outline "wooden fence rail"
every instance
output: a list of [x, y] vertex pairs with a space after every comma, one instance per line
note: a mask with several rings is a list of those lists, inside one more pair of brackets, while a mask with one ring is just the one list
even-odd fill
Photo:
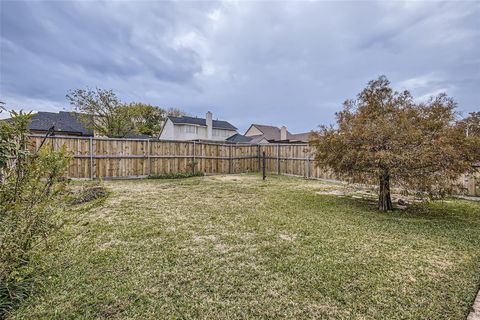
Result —
[[[200, 171], [210, 174], [221, 174], [255, 172], [260, 172], [262, 168], [261, 161], [261, 155], [265, 151], [265, 168], [268, 173], [299, 176], [312, 179], [335, 179], [334, 173], [318, 168], [314, 163], [314, 150], [307, 144], [272, 144], [264, 145], [232, 144], [186, 141], [150, 140], [97, 138], [63, 136], [48, 137], [43, 147], [52, 150], [58, 150], [64, 146], [73, 158], [66, 173], [69, 178], [105, 179], [118, 178], [143, 177], [168, 173], [184, 173], [193, 170]], [[463, 176], [460, 182], [469, 195], [480, 195], [480, 176]], [[38, 148], [44, 136], [31, 135], [32, 148]]]

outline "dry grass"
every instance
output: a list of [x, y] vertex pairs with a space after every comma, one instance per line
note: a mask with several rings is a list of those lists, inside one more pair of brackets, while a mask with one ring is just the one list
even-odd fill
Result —
[[407, 319], [460, 319], [466, 316], [480, 283], [480, 203], [456, 201], [420, 205], [409, 210], [379, 213], [370, 204], [347, 197], [317, 194], [342, 188], [332, 184], [293, 178], [269, 176], [266, 182], [256, 175], [194, 177], [186, 180], [146, 180], [105, 182], [112, 195], [100, 204], [76, 207], [65, 216], [66, 222], [38, 263], [43, 272], [38, 281], [42, 284], [21, 307], [11, 315], [11, 319], [89, 318], [156, 319], [169, 318], [230, 319], [258, 318]]

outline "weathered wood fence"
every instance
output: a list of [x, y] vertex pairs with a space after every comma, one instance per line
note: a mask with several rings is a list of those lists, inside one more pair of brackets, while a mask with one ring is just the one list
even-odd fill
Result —
[[[199, 142], [151, 140], [97, 138], [61, 136], [54, 136], [47, 139], [42, 148], [48, 148], [52, 150], [58, 150], [65, 146], [72, 159], [66, 173], [69, 178], [102, 178], [106, 179], [117, 178], [141, 177], [166, 173], [179, 173], [190, 172], [193, 166], [197, 171], [214, 174], [219, 173], [231, 173], [254, 172], [259, 170], [258, 159], [259, 146], [255, 145], [234, 145]], [[33, 148], [38, 148], [43, 140], [43, 136], [31, 136]]]
[[[71, 178], [88, 178], [92, 179], [101, 178], [105, 179], [141, 177], [166, 173], [179, 173], [190, 172], [194, 169], [209, 174], [221, 174], [255, 172], [260, 172], [262, 168], [262, 153], [265, 152], [266, 160], [266, 172], [285, 175], [301, 176], [314, 179], [336, 179], [332, 173], [321, 169], [314, 165], [314, 152], [308, 144], [270, 144], [266, 145], [230, 144], [204, 142], [99, 138], [63, 136], [48, 137], [43, 147], [52, 150], [59, 150], [64, 145], [73, 159], [67, 170], [67, 176]], [[479, 181], [480, 177], [464, 176], [460, 182], [470, 195], [480, 195]], [[44, 136], [31, 135], [32, 148], [39, 148]]]

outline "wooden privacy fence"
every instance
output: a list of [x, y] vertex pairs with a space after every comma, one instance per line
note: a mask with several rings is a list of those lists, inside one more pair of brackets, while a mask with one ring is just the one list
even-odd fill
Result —
[[[302, 176], [306, 178], [321, 179], [335, 179], [333, 173], [321, 169], [314, 165], [314, 150], [307, 144], [269, 144], [265, 145], [231, 144], [185, 141], [123, 139], [78, 137], [66, 136], [55, 136], [48, 138], [43, 147], [58, 150], [64, 146], [73, 159], [67, 170], [67, 177], [72, 178], [102, 178], [106, 179], [115, 178], [145, 177], [149, 175], [157, 175], [167, 173], [180, 173], [191, 172], [193, 166], [196, 171], [201, 171], [208, 174], [219, 174], [257, 172], [261, 171], [261, 158], [264, 151], [265, 157], [266, 172], [285, 175]], [[469, 195], [480, 195], [480, 177], [470, 176], [464, 176], [459, 180]], [[38, 148], [44, 138], [43, 136], [31, 135], [32, 148]]]
[[[53, 150], [60, 150], [64, 145], [72, 159], [66, 173], [69, 178], [88, 178], [92, 179], [99, 178], [119, 178], [142, 177], [167, 173], [181, 173], [190, 172], [193, 166], [196, 171], [200, 171], [213, 174], [218, 173], [234, 173], [253, 172], [259, 170], [258, 159], [259, 146], [255, 145], [233, 145], [201, 142], [125, 139], [97, 138], [61, 136], [48, 137], [42, 148]], [[38, 148], [44, 138], [43, 136], [31, 136], [33, 148]]]

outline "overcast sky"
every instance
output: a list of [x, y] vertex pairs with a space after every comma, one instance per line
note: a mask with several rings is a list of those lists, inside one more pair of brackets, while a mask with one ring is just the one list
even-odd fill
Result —
[[454, 97], [463, 113], [480, 110], [480, 1], [462, 2], [328, 2], [318, 1], [290, 2], [157, 2], [153, 1], [65, 2], [58, 1], [40, 2], [1, 1], [1, 15], [0, 100], [17, 109], [49, 111], [69, 110], [65, 95], [69, 89], [91, 87], [114, 89], [123, 101], [139, 101], [166, 107], [178, 107], [193, 115], [202, 116], [210, 109], [216, 118], [230, 121], [243, 131], [251, 123], [285, 125], [293, 132], [306, 131], [331, 122], [345, 99], [355, 97], [368, 81], [385, 73], [396, 89], [409, 89], [419, 100], [442, 91]]

